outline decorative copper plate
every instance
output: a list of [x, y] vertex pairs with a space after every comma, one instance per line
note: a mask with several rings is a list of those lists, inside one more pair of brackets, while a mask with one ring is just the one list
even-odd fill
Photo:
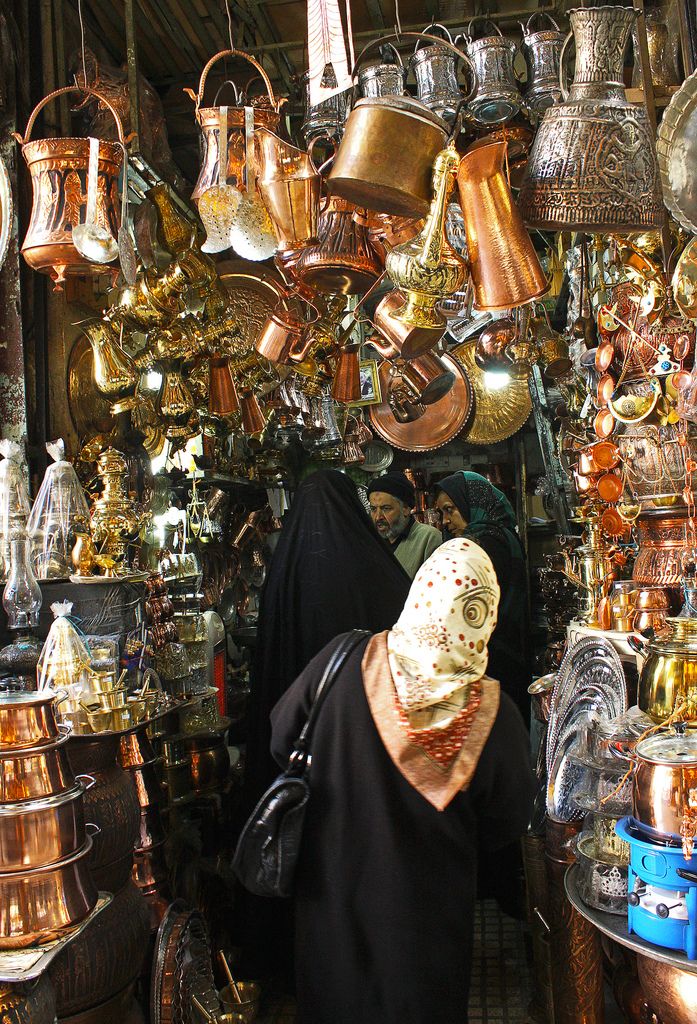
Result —
[[475, 364], [474, 355], [476, 339], [472, 339], [455, 348], [451, 354], [464, 368], [474, 394], [474, 416], [464, 436], [464, 440], [473, 445], [487, 445], [502, 441], [513, 435], [522, 428], [530, 414], [532, 407], [527, 380], [511, 378], [508, 384], [495, 392], [486, 388], [484, 372]]
[[[401, 423], [396, 420], [388, 402], [369, 407], [371, 426], [383, 439], [396, 448], [407, 451], [429, 451], [440, 447], [453, 440], [466, 424], [472, 409], [473, 400], [472, 389], [462, 366], [447, 354], [441, 357], [456, 379], [453, 387], [440, 401], [425, 407], [425, 413], [418, 419], [411, 422]], [[379, 372], [382, 394], [387, 394], [387, 384], [391, 364], [386, 360], [379, 366]]]
[[150, 998], [151, 1024], [199, 1024], [199, 1016], [193, 1008], [191, 997], [195, 994], [205, 1008], [217, 1010], [219, 1006], [213, 974], [210, 942], [203, 916], [197, 911], [188, 910], [183, 901], [179, 900], [170, 905], [160, 925], [156, 939]]
[[98, 392], [93, 377], [94, 365], [91, 345], [85, 334], [81, 334], [74, 343], [70, 355], [67, 368], [68, 406], [72, 421], [81, 443], [100, 433], [108, 433], [113, 429], [114, 420], [111, 414], [109, 401]]

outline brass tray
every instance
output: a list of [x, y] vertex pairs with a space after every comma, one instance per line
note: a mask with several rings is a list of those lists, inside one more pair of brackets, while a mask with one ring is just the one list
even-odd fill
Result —
[[86, 334], [81, 334], [76, 340], [71, 350], [68, 362], [67, 375], [68, 405], [70, 416], [81, 443], [100, 433], [107, 434], [113, 429], [115, 421], [111, 414], [109, 401], [99, 393], [93, 380], [94, 366], [92, 349]]
[[[462, 367], [456, 360], [444, 354], [442, 359], [455, 378], [454, 387], [439, 401], [426, 407], [425, 413], [417, 420], [402, 424], [395, 418], [387, 401], [369, 407], [370, 424], [377, 434], [394, 447], [406, 451], [430, 451], [443, 446], [455, 438], [465, 426], [472, 410], [473, 400], [472, 388]], [[390, 363], [384, 360], [379, 367], [381, 393], [386, 395]]]
[[456, 347], [451, 354], [463, 367], [473, 390], [475, 411], [473, 418], [463, 437], [466, 442], [473, 445], [488, 445], [507, 439], [521, 429], [529, 417], [532, 407], [527, 380], [513, 378], [501, 389], [494, 391], [486, 389], [484, 381], [484, 372], [474, 362], [475, 338]]
[[[217, 261], [216, 268], [221, 282], [229, 296], [229, 309], [236, 314], [237, 323], [249, 348], [252, 350], [266, 320], [282, 299], [284, 286], [280, 275], [273, 267], [240, 258]], [[271, 364], [259, 357], [261, 362], [269, 368], [272, 379], [254, 392], [258, 395], [263, 395], [273, 390], [290, 372], [290, 368]]]

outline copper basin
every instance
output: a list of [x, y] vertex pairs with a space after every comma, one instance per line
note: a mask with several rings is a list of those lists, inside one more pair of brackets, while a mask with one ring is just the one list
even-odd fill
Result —
[[54, 864], [22, 872], [0, 872], [0, 949], [14, 949], [43, 944], [61, 936], [67, 930], [85, 918], [96, 906], [98, 895], [87, 864], [93, 841], [89, 837], [83, 846], [76, 852]]
[[72, 855], [81, 847], [85, 837], [85, 822], [82, 785], [78, 785], [56, 796], [9, 805], [0, 805], [0, 872], [24, 871], [54, 863]]
[[646, 1002], [664, 1024], [694, 1024], [697, 1001], [697, 975], [680, 969], [669, 964], [638, 953], [636, 961], [639, 978]]
[[7, 753], [0, 753], [0, 803], [4, 804], [53, 796], [70, 789], [74, 786], [76, 777], [67, 754], [66, 743], [68, 739], [67, 733], [53, 742], [31, 747], [15, 749]]
[[14, 693], [0, 696], [0, 752], [20, 747], [31, 747], [44, 743], [49, 743], [59, 738], [59, 731], [54, 712], [55, 694], [52, 690], [26, 693]]

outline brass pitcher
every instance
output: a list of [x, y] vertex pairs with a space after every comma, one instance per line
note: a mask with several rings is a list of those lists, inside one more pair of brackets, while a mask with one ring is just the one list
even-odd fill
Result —
[[320, 216], [318, 227], [318, 243], [304, 248], [294, 269], [299, 278], [306, 284], [323, 293], [348, 295], [365, 293], [383, 271], [382, 262], [365, 226], [356, 215], [357, 211], [353, 204], [336, 196], [330, 196]]
[[423, 230], [415, 238], [392, 249], [387, 255], [386, 268], [389, 277], [406, 296], [405, 305], [393, 313], [396, 319], [415, 327], [440, 328], [445, 327], [445, 318], [437, 308], [437, 301], [461, 288], [466, 278], [467, 264], [456, 252], [447, 239], [445, 231], [446, 208], [454, 187], [460, 157], [452, 143], [435, 157], [432, 178], [433, 199]]
[[264, 203], [271, 218], [278, 242], [278, 248], [282, 250], [296, 250], [317, 238], [321, 179], [320, 175], [314, 166], [310, 155], [285, 142], [268, 129], [262, 128], [255, 132], [255, 148], [258, 171], [257, 184]]
[[464, 223], [476, 308], [487, 310], [509, 309], [524, 304], [547, 291], [548, 283], [515, 203], [505, 175], [504, 163], [506, 142], [496, 142], [489, 145], [475, 148], [462, 159], [457, 176], [458, 187]]
[[25, 260], [32, 269], [51, 276], [57, 290], [61, 290], [66, 276], [112, 273], [110, 267], [85, 260], [72, 243], [72, 229], [83, 222], [87, 204], [87, 180], [90, 142], [87, 138], [55, 138], [31, 140], [31, 134], [38, 116], [44, 106], [57, 97], [74, 92], [94, 97], [112, 113], [117, 126], [118, 142], [101, 141], [99, 147], [97, 194], [95, 222], [116, 237], [118, 233], [118, 180], [125, 144], [122, 126], [117, 113], [109, 101], [92, 90], [69, 86], [54, 91], [43, 98], [30, 115], [24, 135], [12, 134], [22, 149], [22, 154], [31, 174], [33, 203], [29, 226], [21, 248]]
[[[276, 99], [269, 78], [262, 66], [250, 55], [240, 50], [225, 50], [214, 55], [208, 62], [202, 72], [197, 93], [188, 88], [183, 91], [195, 102], [195, 115], [202, 132], [204, 158], [192, 196], [196, 201], [210, 188], [221, 180], [228, 182], [241, 189], [254, 182], [257, 175], [254, 147], [247, 147], [245, 133], [245, 107], [228, 107], [228, 163], [227, 174], [219, 175], [218, 163], [219, 157], [220, 110], [218, 106], [202, 107], [207, 77], [213, 65], [224, 57], [242, 58], [252, 64], [261, 78], [267, 90], [267, 96], [250, 102], [254, 112], [254, 130], [263, 127], [276, 133], [280, 123], [280, 108], [282, 101]], [[253, 166], [247, 166], [248, 159]]]
[[562, 51], [560, 78], [563, 101], [547, 109], [533, 144], [518, 199], [525, 223], [541, 229], [626, 232], [657, 228], [663, 223], [664, 211], [653, 135], [644, 106], [626, 101], [623, 79], [624, 56], [635, 15], [631, 8], [604, 6], [572, 10], [570, 17], [572, 32], [565, 41], [564, 50], [573, 36], [576, 44], [575, 80], [568, 91], [564, 83]]

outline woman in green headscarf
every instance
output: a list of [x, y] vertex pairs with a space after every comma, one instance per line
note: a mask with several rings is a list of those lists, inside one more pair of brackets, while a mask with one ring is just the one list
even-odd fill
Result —
[[436, 506], [441, 515], [445, 539], [460, 537], [471, 539], [486, 551], [493, 563], [501, 592], [497, 626], [489, 644], [489, 674], [500, 681], [503, 690], [517, 703], [526, 723], [529, 719], [529, 700], [527, 688], [531, 680], [528, 617], [528, 581], [523, 549], [518, 536], [514, 512], [506, 496], [479, 473], [463, 471], [444, 478], [437, 485]]

